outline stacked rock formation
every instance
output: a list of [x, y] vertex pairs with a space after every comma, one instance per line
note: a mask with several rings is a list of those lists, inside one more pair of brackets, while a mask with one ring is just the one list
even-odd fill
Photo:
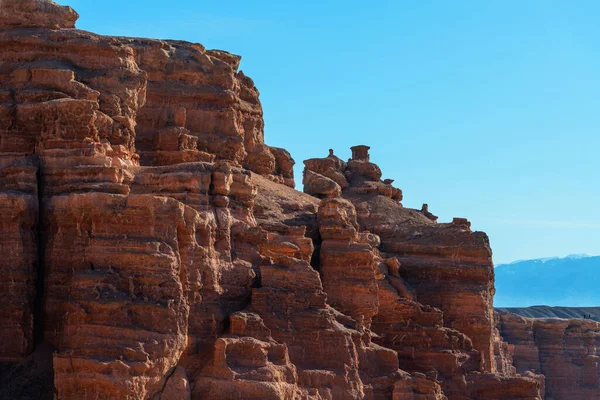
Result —
[[[352, 148], [352, 158], [345, 163], [332, 152], [326, 158], [305, 160], [304, 191], [322, 199], [320, 219], [327, 223], [325, 235], [321, 227], [320, 273], [332, 305], [366, 324], [376, 336], [375, 342], [397, 352], [401, 369], [418, 374], [440, 387], [445, 395], [452, 399], [473, 398], [537, 398], [544, 379], [536, 374], [517, 375], [512, 364], [510, 348], [499, 336], [492, 306], [493, 290], [493, 268], [487, 236], [480, 232], [471, 232], [469, 222], [463, 218], [455, 218], [452, 223], [442, 224], [424, 207], [421, 211], [404, 208], [401, 203], [403, 193], [392, 185], [392, 179], [381, 180], [382, 173], [378, 166], [370, 161], [369, 148], [361, 145]], [[325, 219], [326, 215], [340, 215], [348, 221], [345, 230]]]
[[500, 339], [492, 306], [493, 272], [488, 239], [462, 218], [443, 225], [427, 209], [411, 210], [401, 206], [402, 194], [369, 159], [368, 146], [356, 146], [348, 163], [334, 156], [306, 161], [305, 193], [295, 191], [290, 153], [264, 144], [262, 108], [253, 82], [239, 70], [240, 57], [187, 42], [105, 37], [73, 28], [78, 14], [49, 0], [3, 0], [0, 5], [0, 269], [5, 281], [0, 290], [7, 306], [0, 317], [0, 398], [117, 399], [542, 399], [543, 377], [535, 374], [517, 375], [511, 361], [511, 347]]

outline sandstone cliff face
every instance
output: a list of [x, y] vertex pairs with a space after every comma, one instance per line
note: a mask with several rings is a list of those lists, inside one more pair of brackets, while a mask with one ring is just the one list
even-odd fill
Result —
[[493, 274], [489, 244], [484, 233], [472, 232], [466, 219], [440, 225], [426, 207], [419, 211], [402, 207], [402, 194], [369, 159], [367, 146], [356, 146], [348, 163], [334, 156], [306, 161], [304, 194], [295, 190], [290, 153], [264, 144], [262, 109], [254, 83], [239, 70], [240, 57], [187, 42], [105, 37], [74, 29], [77, 13], [47, 0], [4, 1], [0, 3], [0, 266], [5, 282], [0, 291], [6, 300], [0, 320], [0, 398], [35, 398], [88, 399], [540, 399], [544, 378], [536, 374], [517, 375], [512, 365], [511, 348], [499, 338], [492, 306]]
[[0, 238], [0, 265], [4, 282], [0, 287], [0, 294], [5, 300], [2, 324], [0, 326], [0, 333], [4, 339], [0, 342], [0, 361], [12, 361], [21, 359], [32, 352], [34, 344], [34, 308], [37, 274], [38, 247], [37, 242], [38, 204], [38, 194], [36, 181], [37, 163], [32, 158], [9, 157], [5, 158], [0, 174]]
[[[392, 185], [393, 181], [381, 179], [382, 173], [378, 166], [370, 161], [367, 145], [352, 147], [353, 157], [345, 163], [330, 152], [328, 158], [305, 160], [305, 191], [323, 199], [320, 214], [326, 229], [321, 228], [321, 273], [324, 285], [330, 281], [329, 299], [332, 305], [355, 317], [358, 313], [377, 336], [375, 342], [397, 351], [400, 369], [423, 374], [440, 385], [448, 398], [536, 398], [544, 381], [540, 376], [517, 376], [511, 364], [510, 348], [502, 341], [496, 329], [492, 304], [493, 292], [493, 268], [487, 236], [480, 232], [471, 232], [469, 221], [456, 217], [451, 224], [439, 224], [426, 207], [419, 211], [404, 208], [401, 204], [402, 192]], [[341, 219], [348, 221], [345, 225], [334, 224], [323, 217], [335, 214]], [[339, 251], [340, 245], [331, 239], [345, 239], [344, 251]], [[337, 191], [322, 190], [334, 183]]]
[[598, 350], [600, 343], [600, 323], [581, 319], [531, 319], [508, 313], [500, 312], [499, 317], [499, 324], [503, 338], [514, 347], [514, 364], [518, 372], [530, 371], [546, 375], [545, 390], [546, 399], [562, 400], [571, 399], [594, 399], [600, 397], [600, 354]]

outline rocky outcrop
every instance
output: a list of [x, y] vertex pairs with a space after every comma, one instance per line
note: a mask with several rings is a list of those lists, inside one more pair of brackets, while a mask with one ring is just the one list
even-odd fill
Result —
[[284, 150], [267, 146], [264, 142], [264, 125], [259, 93], [251, 79], [238, 70], [241, 57], [223, 51], [207, 50], [201, 45], [177, 41], [163, 41], [144, 39], [121, 39], [121, 41], [132, 47], [139, 67], [147, 73], [146, 101], [137, 118], [137, 147], [142, 159], [142, 164], [165, 165], [197, 161], [228, 160], [235, 164], [269, 177], [280, 183], [293, 187], [293, 158]]
[[28, 28], [47, 28], [51, 29], [68, 28], [75, 28], [75, 23], [79, 16], [72, 8], [60, 6], [52, 1], [32, 0], [2, 0], [0, 12], [0, 26], [6, 27], [17, 28], [21, 27]]
[[53, 197], [45, 204], [47, 237], [45, 259], [46, 280], [45, 299], [45, 339], [57, 349], [54, 359], [55, 387], [62, 398], [74, 398], [86, 392], [86, 398], [109, 397], [147, 397], [159, 391], [168, 372], [175, 367], [187, 345], [189, 313], [198, 300], [197, 292], [200, 284], [197, 267], [193, 260], [204, 255], [197, 241], [207, 234], [208, 222], [183, 204], [168, 198], [143, 195], [126, 196], [100, 193], [87, 193]]
[[598, 351], [600, 343], [600, 322], [578, 319], [542, 318], [538, 319], [525, 318], [514, 314], [501, 312], [499, 316], [501, 333], [505, 340], [514, 347], [514, 364], [518, 372], [530, 371], [535, 373], [542, 374], [546, 377], [545, 388], [546, 399], [563, 400], [593, 399], [598, 397], [600, 393], [600, 355]]
[[487, 236], [480, 232], [471, 232], [469, 222], [463, 218], [455, 218], [450, 224], [439, 224], [425, 205], [421, 211], [403, 208], [400, 203], [403, 193], [392, 185], [393, 180], [383, 180], [380, 168], [371, 162], [367, 146], [354, 146], [351, 160], [344, 162], [335, 156], [332, 150], [326, 158], [305, 160], [305, 176], [315, 176], [335, 182], [342, 190], [339, 196], [314, 190], [312, 185], [305, 185], [305, 191], [319, 197], [324, 197], [319, 214], [321, 236], [320, 271], [331, 305], [360, 321], [377, 335], [375, 342], [397, 351], [400, 368], [413, 373], [421, 373], [440, 386], [449, 398], [538, 398], [544, 380], [539, 376], [518, 376], [511, 364], [511, 349], [499, 336], [492, 306], [493, 290], [493, 268]]
[[298, 386], [298, 377], [295, 365], [291, 363], [286, 345], [275, 341], [271, 335], [271, 331], [264, 324], [259, 315], [249, 312], [239, 312], [231, 315], [229, 334], [221, 336], [215, 343], [215, 352], [210, 364], [205, 367], [196, 381], [195, 394], [200, 398], [221, 399], [244, 398], [250, 399], [293, 398], [300, 390]]
[[293, 160], [288, 151], [265, 145], [261, 102], [254, 82], [239, 70], [240, 56], [186, 42], [101, 36], [75, 29], [76, 12], [47, 0], [18, 1], [5, 0], [0, 3], [0, 270], [5, 281], [0, 291], [5, 299], [5, 312], [0, 317], [0, 396], [69, 399], [372, 399], [540, 399], [544, 378], [533, 373], [518, 375], [512, 364], [512, 346], [502, 341], [492, 307], [493, 271], [487, 235], [470, 231], [470, 222], [461, 218], [443, 224], [425, 207], [420, 211], [402, 207], [402, 193], [370, 158], [367, 146], [355, 146], [347, 163], [334, 155], [305, 161], [304, 193], [294, 190]]

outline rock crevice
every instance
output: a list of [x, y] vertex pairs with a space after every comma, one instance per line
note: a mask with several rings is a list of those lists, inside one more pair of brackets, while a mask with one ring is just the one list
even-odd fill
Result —
[[0, 398], [117, 399], [421, 399], [542, 399], [544, 377], [513, 368], [510, 345], [504, 342], [492, 307], [493, 269], [488, 238], [461, 218], [442, 224], [426, 207], [418, 211], [401, 206], [402, 193], [370, 158], [367, 146], [355, 146], [347, 163], [334, 155], [305, 161], [304, 193], [294, 190], [293, 159], [288, 151], [265, 144], [262, 108], [254, 82], [239, 69], [240, 56], [186, 42], [102, 36], [74, 29], [77, 13], [48, 0], [0, 1], [0, 269], [5, 282], [0, 291], [7, 303], [0, 319]]

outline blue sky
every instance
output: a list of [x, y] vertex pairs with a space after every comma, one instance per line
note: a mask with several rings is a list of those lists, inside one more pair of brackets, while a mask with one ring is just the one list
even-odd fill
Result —
[[349, 157], [349, 147], [358, 143], [371, 145], [371, 157], [404, 192], [404, 206], [418, 207], [426, 201], [443, 222], [455, 216], [469, 217], [475, 229], [489, 233], [496, 262], [579, 253], [600, 254], [600, 27], [597, 23], [600, 2], [583, 0], [575, 2], [548, 0], [478, 0], [314, 1], [176, 1], [58, 0], [73, 7], [80, 13], [79, 28], [104, 34], [179, 39], [202, 43], [208, 48], [224, 49], [243, 56], [242, 69], [255, 80], [265, 109], [266, 143], [290, 150], [297, 163], [296, 179], [301, 189], [302, 159], [325, 156], [331, 147], [343, 158]]

